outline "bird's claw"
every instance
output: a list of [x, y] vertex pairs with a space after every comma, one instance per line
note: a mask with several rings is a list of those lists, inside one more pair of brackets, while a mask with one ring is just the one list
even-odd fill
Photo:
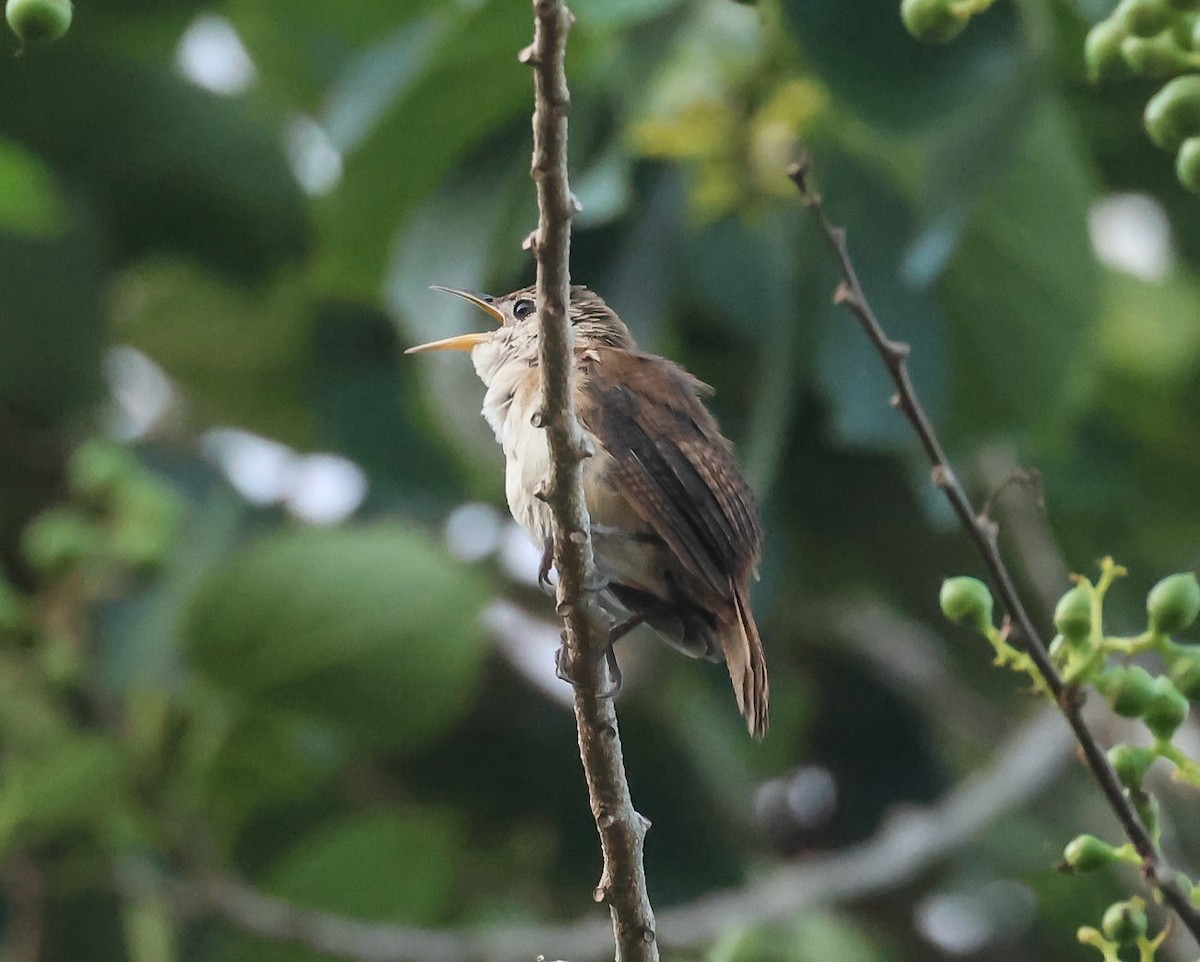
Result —
[[[609, 685], [597, 695], [601, 698], [608, 699], [614, 698], [621, 690], [623, 683], [623, 676], [616, 658], [614, 649], [611, 644], [606, 647], [605, 654], [605, 662], [609, 679]], [[577, 690], [581, 687], [579, 682], [572, 676], [567, 666], [566, 646], [562, 645], [556, 650], [555, 661], [555, 674], [558, 679], [567, 683]]]
[[537, 574], [537, 582], [540, 588], [547, 591], [551, 587], [549, 579], [549, 575], [553, 565], [553, 542], [552, 538], [548, 537], [543, 541], [543, 548]]

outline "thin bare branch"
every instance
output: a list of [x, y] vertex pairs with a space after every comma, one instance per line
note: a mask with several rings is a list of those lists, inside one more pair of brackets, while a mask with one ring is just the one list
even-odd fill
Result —
[[535, 79], [532, 175], [537, 187], [539, 223], [529, 242], [537, 261], [537, 297], [540, 325], [539, 362], [542, 374], [543, 405], [539, 422], [546, 429], [551, 459], [551, 476], [543, 494], [554, 519], [554, 560], [558, 573], [558, 609], [565, 622], [562, 668], [575, 684], [575, 705], [580, 751], [603, 854], [603, 870], [594, 897], [610, 906], [618, 962], [653, 962], [659, 958], [654, 920], [641, 856], [649, 822], [633, 809], [624, 767], [613, 699], [605, 697], [606, 674], [604, 654], [608, 646], [607, 620], [597, 605], [589, 518], [582, 485], [582, 463], [591, 453], [575, 414], [572, 385], [574, 371], [571, 327], [568, 320], [570, 224], [574, 209], [567, 171], [567, 140], [570, 99], [565, 70], [566, 37], [573, 17], [561, 0], [534, 0], [535, 41], [519, 57], [533, 68]]
[[908, 418], [932, 466], [932, 481], [944, 494], [979, 553], [1016, 632], [1011, 640], [1028, 652], [1072, 730], [1085, 761], [1126, 834], [1141, 858], [1143, 876], [1148, 886], [1158, 891], [1193, 937], [1200, 941], [1200, 913], [1180, 886], [1123, 788], [1102, 748], [1085, 723], [1081, 715], [1082, 693], [1064, 682], [1050, 658], [1044, 642], [1017, 593], [1010, 573], [998, 549], [995, 524], [975, 510], [946, 456], [939, 439], [913, 385], [908, 368], [909, 345], [889, 338], [865, 296], [848, 251], [845, 230], [832, 224], [825, 213], [820, 196], [809, 184], [808, 161], [795, 164], [788, 173], [821, 227], [842, 279], [834, 298], [851, 312], [879, 353], [897, 389], [892, 403]]

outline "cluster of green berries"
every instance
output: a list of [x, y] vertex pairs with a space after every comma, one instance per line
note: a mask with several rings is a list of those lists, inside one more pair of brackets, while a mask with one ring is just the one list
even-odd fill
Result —
[[1200, 78], [1195, 72], [1200, 70], [1200, 0], [1122, 0], [1109, 17], [1093, 26], [1084, 44], [1085, 61], [1090, 79], [1097, 80], [1138, 76], [1155, 79], [1172, 78], [1148, 103], [1144, 113], [1145, 126], [1152, 140], [1161, 148], [1175, 154], [1177, 177], [1188, 190], [1200, 194]]
[[[1200, 645], [1177, 642], [1173, 636], [1190, 628], [1200, 616], [1200, 583], [1192, 572], [1171, 575], [1158, 582], [1146, 596], [1147, 628], [1134, 637], [1109, 637], [1103, 631], [1103, 602], [1109, 587], [1126, 572], [1107, 557], [1101, 564], [1101, 577], [1094, 583], [1082, 576], [1058, 602], [1053, 616], [1057, 634], [1048, 650], [1065, 683], [1075, 687], [1091, 681], [1119, 716], [1142, 719], [1154, 742], [1148, 746], [1117, 744], [1108, 751], [1108, 759], [1127, 796], [1150, 834], [1159, 839], [1159, 801], [1143, 784], [1150, 767], [1161, 758], [1176, 766], [1176, 777], [1200, 788], [1200, 765], [1171, 742], [1189, 714], [1189, 699], [1200, 701]], [[1025, 671], [1041, 686], [1042, 679], [1028, 659], [1009, 645], [1004, 633], [993, 625], [993, 599], [987, 586], [976, 578], [956, 577], [943, 582], [940, 607], [947, 618], [986, 637], [997, 651], [997, 662]], [[1121, 948], [1138, 945], [1142, 959], [1151, 958], [1162, 938], [1147, 939], [1145, 905], [1139, 898], [1110, 905], [1100, 929], [1080, 928], [1079, 940], [1100, 950], [1108, 961], [1118, 962]], [[1064, 850], [1062, 868], [1074, 872], [1093, 871], [1121, 861], [1140, 864], [1140, 857], [1131, 843], [1115, 846], [1086, 833], [1072, 840]], [[1168, 673], [1155, 676], [1139, 665], [1126, 663], [1132, 655], [1157, 653]], [[1200, 901], [1200, 886], [1180, 879]]]
[[24, 533], [24, 551], [32, 566], [52, 578], [81, 566], [101, 564], [142, 572], [154, 569], [161, 563], [175, 533], [179, 511], [179, 501], [172, 491], [143, 469], [126, 449], [110, 441], [92, 440], [79, 447], [68, 466], [69, 503], [46, 511], [33, 520]]
[[6, 18], [10, 27], [21, 41], [22, 45], [57, 40], [64, 36], [71, 25], [73, 10], [71, 0], [6, 0]]
[[[1076, 685], [1091, 681], [1121, 717], [1141, 718], [1158, 742], [1169, 742], [1189, 713], [1189, 699], [1200, 700], [1200, 645], [1178, 643], [1171, 637], [1191, 626], [1200, 614], [1200, 583], [1192, 572], [1175, 574], [1159, 581], [1147, 596], [1148, 627], [1141, 635], [1131, 638], [1105, 637], [1102, 628], [1102, 601], [1111, 583], [1125, 572], [1109, 559], [1104, 560], [1101, 579], [1094, 585], [1082, 576], [1057, 604], [1053, 620], [1058, 633], [1049, 647], [1051, 656], [1067, 684]], [[1001, 661], [1015, 662], [1014, 653], [993, 623], [993, 599], [987, 586], [976, 578], [960, 577], [945, 580], [939, 597], [943, 613], [951, 620], [991, 639]], [[1113, 656], [1128, 656], [1151, 651], [1157, 652], [1168, 669], [1167, 675], [1154, 676], [1137, 664], [1107, 664]], [[1019, 666], [1028, 671], [1027, 662]]]
[[937, 43], [948, 43], [964, 30], [972, 16], [982, 12], [991, 5], [992, 0], [902, 0], [901, 17], [908, 32], [919, 40]]
[[1085, 40], [1084, 55], [1089, 77], [1094, 80], [1131, 77], [1163, 78], [1200, 69], [1200, 31], [1197, 14], [1198, 0], [1122, 0], [1108, 17], [1094, 26]]

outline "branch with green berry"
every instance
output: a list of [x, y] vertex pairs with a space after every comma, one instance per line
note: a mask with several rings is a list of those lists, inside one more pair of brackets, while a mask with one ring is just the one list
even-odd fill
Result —
[[[996, 526], [987, 515], [976, 510], [947, 457], [908, 371], [909, 345], [890, 338], [867, 300], [848, 250], [845, 231], [828, 220], [819, 194], [811, 187], [808, 161], [801, 161], [788, 171], [827, 241], [842, 280], [833, 298], [850, 312], [878, 352], [896, 388], [891, 404], [907, 418], [932, 466], [932, 482], [942, 492], [978, 552], [1007, 615], [1000, 629], [993, 624], [991, 590], [978, 579], [953, 579], [942, 587], [942, 609], [954, 620], [980, 633], [992, 644], [998, 662], [1024, 674], [1059, 708], [1074, 736], [1083, 759], [1128, 839], [1129, 847], [1113, 848], [1114, 859], [1136, 861], [1149, 892], [1167, 905], [1185, 929], [1200, 942], [1200, 893], [1194, 883], [1172, 871], [1161, 853], [1156, 801], [1140, 783], [1153, 758], [1167, 758], [1189, 781], [1195, 765], [1171, 741], [1187, 714], [1188, 704], [1178, 685], [1195, 678], [1198, 646], [1179, 645], [1170, 637], [1191, 623], [1200, 611], [1200, 587], [1192, 574], [1177, 575], [1164, 580], [1151, 593], [1148, 631], [1134, 638], [1109, 638], [1103, 634], [1103, 600], [1112, 582], [1124, 572], [1107, 559], [1095, 584], [1081, 577], [1057, 608], [1056, 624], [1061, 636], [1048, 647], [1023, 603], [998, 546]], [[1107, 754], [1083, 718], [1083, 679], [1094, 679], [1098, 687], [1146, 722], [1157, 739], [1144, 768], [1136, 748]], [[1109, 659], [1123, 658], [1156, 647], [1171, 666], [1171, 678], [1153, 679], [1135, 706], [1124, 689], [1143, 680], [1129, 666], [1108, 667]], [[1152, 946], [1143, 952], [1143, 961], [1154, 958]]]
[[[1103, 605], [1111, 586], [1127, 572], [1110, 558], [1103, 559], [1097, 581], [1074, 575], [1075, 585], [1059, 601], [1053, 618], [1057, 633], [1047, 652], [1065, 684], [1076, 691], [1090, 684], [1107, 700], [1116, 715], [1142, 721], [1153, 742], [1147, 746], [1119, 743], [1106, 754], [1127, 796], [1157, 847], [1161, 842], [1158, 799], [1143, 785], [1150, 766], [1162, 758], [1174, 767], [1173, 778], [1200, 788], [1200, 765], [1173, 741], [1189, 712], [1189, 700], [1200, 700], [1200, 645], [1179, 643], [1173, 637], [1192, 626], [1200, 612], [1200, 584], [1193, 572], [1174, 574], [1158, 582], [1147, 596], [1147, 628], [1136, 636], [1111, 636], [1104, 632]], [[991, 594], [984, 582], [972, 577], [956, 577], [944, 581], [939, 601], [947, 618], [982, 635], [995, 649], [997, 664], [1028, 675], [1037, 690], [1048, 691], [1045, 679], [1027, 654], [1009, 643], [1007, 626], [995, 627]], [[1148, 939], [1144, 901], [1136, 899], [1111, 905], [1100, 929], [1081, 928], [1078, 938], [1115, 960], [1121, 946], [1137, 945], [1142, 961], [1153, 959], [1164, 934]], [[1114, 845], [1084, 833], [1065, 846], [1062, 868], [1072, 872], [1088, 872], [1122, 862], [1142, 866], [1142, 856], [1132, 842]], [[1151, 651], [1158, 654], [1168, 674], [1154, 675], [1128, 659]], [[1181, 875], [1176, 880], [1188, 892], [1193, 903], [1200, 902], [1200, 885]]]

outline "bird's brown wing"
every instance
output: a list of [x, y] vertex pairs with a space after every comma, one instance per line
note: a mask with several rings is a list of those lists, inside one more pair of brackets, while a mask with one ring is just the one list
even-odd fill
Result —
[[698, 396], [706, 386], [667, 359], [629, 351], [602, 349], [588, 352], [581, 360], [579, 416], [614, 461], [614, 480], [637, 512], [665, 542], [686, 569], [725, 602], [733, 602], [734, 583], [744, 585], [749, 574], [756, 569], [763, 547], [755, 500], [737, 464], [731, 448]]
[[652, 528], [695, 581], [701, 595], [691, 600], [716, 618], [718, 634], [739, 707], [754, 738], [762, 739], [768, 730], [769, 681], [762, 643], [748, 603], [748, 577], [756, 571], [763, 547], [755, 500], [724, 437], [699, 398], [706, 386], [664, 358], [622, 350], [593, 349], [580, 357], [579, 416], [613, 460], [613, 480], [640, 517]]

